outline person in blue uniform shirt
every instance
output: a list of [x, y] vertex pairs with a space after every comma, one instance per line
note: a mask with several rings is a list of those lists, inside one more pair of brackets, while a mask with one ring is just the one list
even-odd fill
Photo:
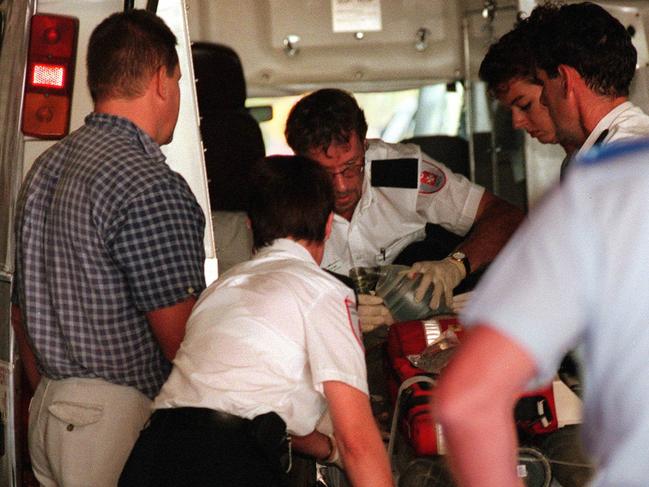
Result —
[[495, 261], [482, 280], [461, 319], [468, 331], [462, 345], [443, 374], [437, 390], [436, 415], [444, 430], [451, 463], [460, 485], [485, 487], [522, 485], [516, 474], [516, 439], [512, 413], [515, 400], [522, 391], [550, 381], [565, 353], [580, 344], [584, 352], [584, 425], [582, 432], [586, 452], [591, 455], [597, 470], [590, 486], [646, 486], [649, 470], [645, 452], [649, 436], [648, 389], [646, 382], [649, 348], [649, 251], [644, 243], [649, 237], [646, 196], [649, 191], [649, 141], [645, 140], [609, 145], [576, 161], [563, 184], [554, 188]]

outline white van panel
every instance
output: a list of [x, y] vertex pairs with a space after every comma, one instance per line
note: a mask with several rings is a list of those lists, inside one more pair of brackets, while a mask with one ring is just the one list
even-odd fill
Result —
[[[206, 217], [205, 246], [207, 259], [215, 257], [207, 184], [199, 124], [199, 120], [187, 23], [185, 4], [183, 0], [159, 0], [157, 13], [177, 36], [180, 67], [182, 75], [180, 82], [181, 97], [180, 112], [172, 143], [162, 147], [170, 167], [181, 174], [187, 181], [203, 210]], [[112, 13], [123, 10], [124, 0], [41, 0], [38, 5], [38, 13], [49, 13], [79, 17], [79, 31], [70, 130], [73, 131], [82, 125], [86, 115], [92, 111], [93, 104], [86, 82], [87, 72], [85, 63], [88, 40], [95, 26]], [[26, 173], [33, 162], [39, 155], [57, 141], [43, 141], [30, 138], [26, 140], [24, 172]], [[135, 2], [135, 8], [145, 8], [146, 0], [139, 0]]]

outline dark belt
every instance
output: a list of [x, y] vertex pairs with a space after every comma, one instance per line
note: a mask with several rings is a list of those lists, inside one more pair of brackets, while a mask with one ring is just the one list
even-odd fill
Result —
[[181, 407], [182, 408], [159, 409], [154, 412], [151, 418], [151, 422], [164, 421], [173, 418], [174, 424], [178, 425], [201, 424], [210, 424], [225, 429], [241, 429], [242, 433], [246, 433], [252, 421], [232, 414], [207, 408]]
[[153, 426], [160, 422], [172, 421], [175, 427], [183, 427], [193, 425], [211, 425], [219, 429], [231, 431], [236, 431], [252, 440], [257, 446], [262, 451], [270, 458], [277, 458], [286, 473], [291, 469], [291, 453], [290, 442], [285, 423], [280, 416], [273, 412], [266, 413], [256, 417], [251, 420], [228, 413], [207, 408], [182, 407], [180, 408], [158, 409], [151, 415], [150, 424]]

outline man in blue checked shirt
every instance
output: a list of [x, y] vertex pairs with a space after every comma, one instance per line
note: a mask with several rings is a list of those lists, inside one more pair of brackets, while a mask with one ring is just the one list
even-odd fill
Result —
[[82, 127], [42, 154], [28, 173], [18, 200], [16, 220], [16, 277], [13, 295], [13, 323], [22, 359], [35, 394], [30, 410], [29, 447], [35, 475], [42, 485], [90, 485], [94, 487], [115, 485], [129, 452], [150, 413], [151, 401], [165, 380], [184, 333], [185, 323], [199, 292], [204, 288], [204, 216], [185, 180], [166, 165], [160, 146], [171, 141], [179, 110], [179, 69], [175, 37], [161, 19], [146, 11], [135, 10], [110, 16], [93, 31], [88, 47], [88, 83], [95, 106]]

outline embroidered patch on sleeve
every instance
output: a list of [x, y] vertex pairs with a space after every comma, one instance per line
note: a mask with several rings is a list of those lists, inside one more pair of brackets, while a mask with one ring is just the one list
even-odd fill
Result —
[[425, 169], [420, 173], [420, 179], [419, 192], [425, 194], [430, 194], [435, 193], [442, 189], [446, 182], [446, 175], [441, 169], [436, 166], [431, 164], [427, 164]]

